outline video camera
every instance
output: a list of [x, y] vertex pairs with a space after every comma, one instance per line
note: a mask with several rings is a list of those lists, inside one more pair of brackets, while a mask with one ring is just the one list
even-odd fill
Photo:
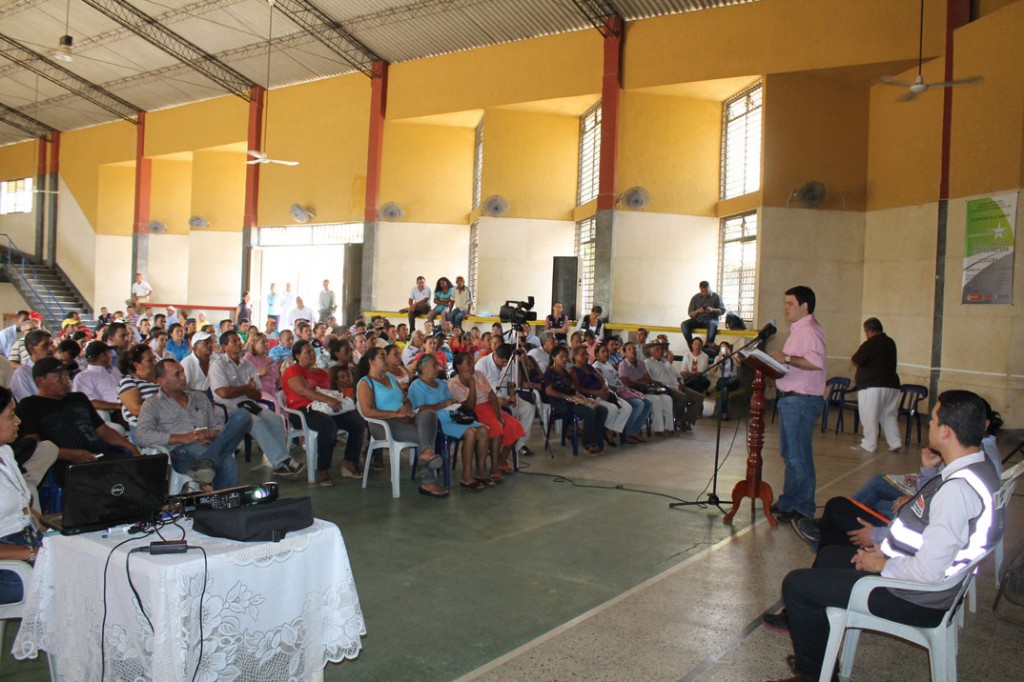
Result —
[[525, 322], [537, 320], [537, 312], [531, 312], [536, 300], [533, 296], [529, 296], [527, 302], [519, 301], [507, 301], [501, 307], [499, 315], [501, 323], [511, 323], [518, 326]]

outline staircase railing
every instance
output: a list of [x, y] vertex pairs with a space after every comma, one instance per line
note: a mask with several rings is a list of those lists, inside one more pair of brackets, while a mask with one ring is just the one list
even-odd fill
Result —
[[[34, 296], [36, 300], [30, 302], [34, 308], [42, 308], [41, 312], [47, 319], [60, 321], [66, 318], [68, 312], [60, 303], [54, 292], [50, 288], [40, 277], [38, 272], [23, 251], [19, 249], [11, 237], [5, 233], [0, 233], [0, 252], [2, 252], [2, 263], [11, 275], [17, 277]], [[45, 298], [40, 292], [47, 294]]]

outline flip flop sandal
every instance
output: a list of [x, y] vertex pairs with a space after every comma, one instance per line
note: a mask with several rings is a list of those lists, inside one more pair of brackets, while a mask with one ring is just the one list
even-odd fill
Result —
[[475, 480], [480, 484], [485, 487], [496, 487], [496, 482], [488, 478], [476, 478]]
[[477, 492], [484, 490], [485, 486], [479, 480], [475, 480], [470, 483], [460, 481], [460, 487], [468, 489]]
[[439, 498], [447, 497], [449, 495], [449, 491], [445, 490], [441, 491], [428, 489], [421, 486], [418, 490], [419, 494], [432, 497]]

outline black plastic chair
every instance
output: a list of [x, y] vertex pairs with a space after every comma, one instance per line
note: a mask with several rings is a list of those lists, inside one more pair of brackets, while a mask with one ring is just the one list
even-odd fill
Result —
[[921, 444], [921, 419], [920, 404], [928, 395], [928, 390], [924, 385], [905, 384], [900, 387], [901, 394], [898, 412], [898, 418], [906, 417], [905, 447], [910, 445], [912, 421], [916, 422], [917, 432], [917, 443]]
[[848, 390], [850, 386], [851, 380], [845, 377], [832, 377], [826, 381], [827, 395], [823, 404], [821, 422], [821, 432], [823, 433], [827, 431], [829, 413], [831, 408], [835, 408], [841, 412], [836, 420], [842, 421], [842, 410], [845, 399], [845, 394]]
[[853, 426], [853, 433], [857, 435], [859, 428], [859, 403], [855, 395], [852, 399], [848, 396], [857, 391], [856, 386], [844, 391], [842, 395], [842, 401], [839, 407], [839, 411], [835, 429], [835, 433], [837, 436], [841, 429], [845, 434], [845, 427], [844, 416], [846, 410], [852, 410], [854, 419]]

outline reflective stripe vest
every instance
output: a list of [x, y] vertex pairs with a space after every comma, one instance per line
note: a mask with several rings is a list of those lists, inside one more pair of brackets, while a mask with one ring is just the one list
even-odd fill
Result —
[[[1002, 516], [994, 510], [993, 495], [999, 489], [1000, 481], [991, 462], [985, 460], [955, 471], [944, 480], [942, 476], [937, 476], [928, 482], [917, 494], [901, 507], [889, 530], [889, 537], [882, 542], [881, 550], [887, 557], [912, 556], [922, 547], [924, 530], [929, 524], [932, 500], [941, 487], [949, 484], [968, 485], [978, 497], [983, 507], [980, 514], [969, 520], [969, 536], [967, 542], [959, 549], [944, 576], [948, 577], [960, 572], [967, 564], [981, 556], [1002, 536], [1003, 527]], [[922, 598], [911, 600], [926, 606], [933, 606], [925, 593], [917, 593]], [[935, 593], [937, 598], [935, 608], [945, 608], [940, 595], [945, 593]]]

